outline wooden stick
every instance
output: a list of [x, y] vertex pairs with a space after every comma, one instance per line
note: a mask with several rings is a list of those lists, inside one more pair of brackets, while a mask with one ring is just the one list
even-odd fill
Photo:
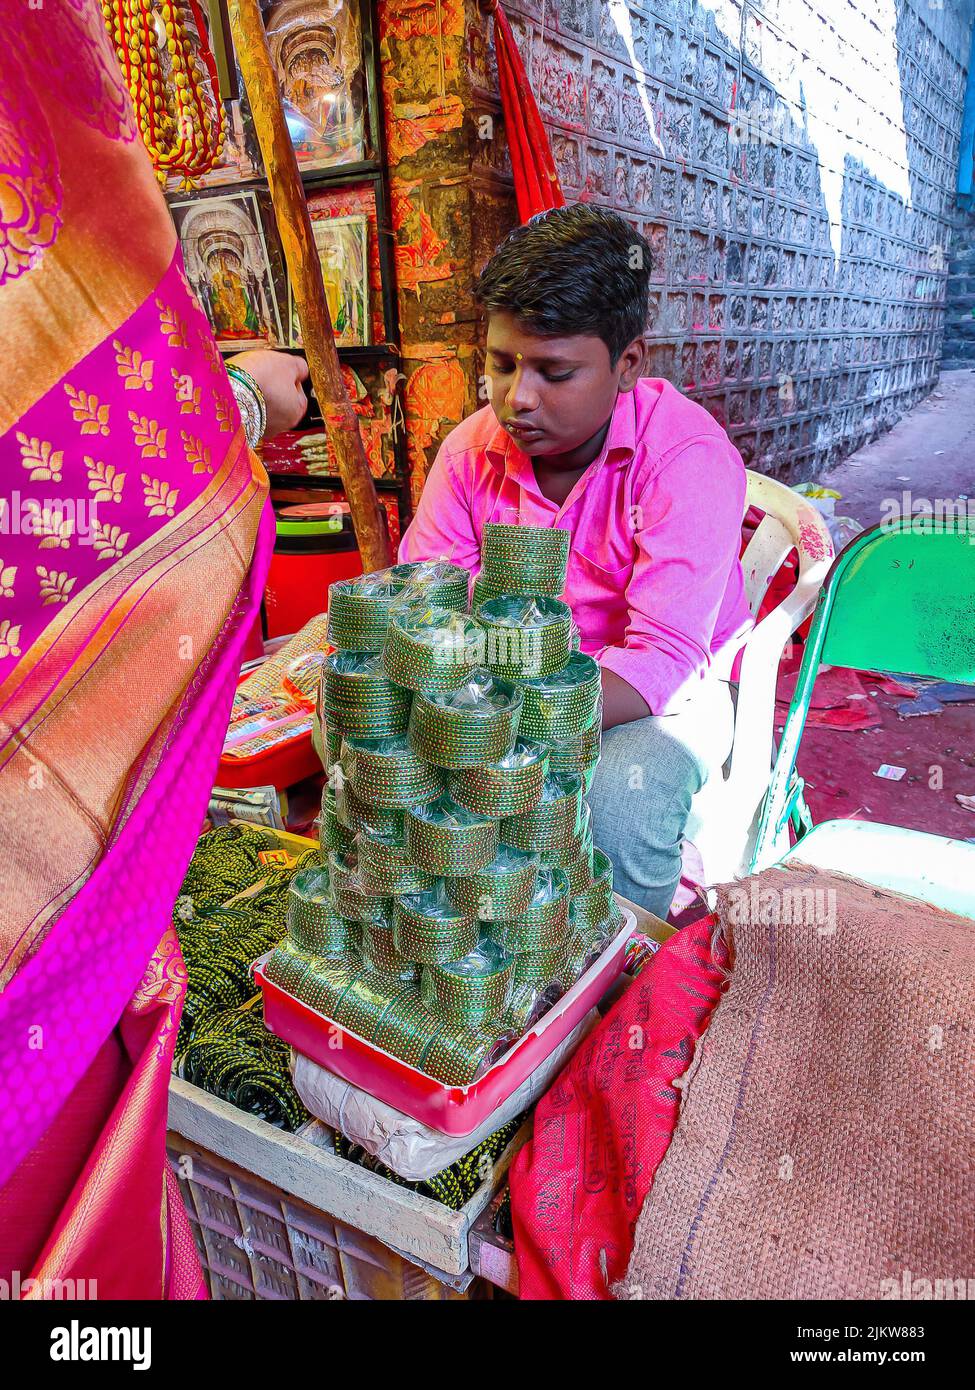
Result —
[[277, 80], [258, 0], [230, 0], [230, 13], [241, 71], [268, 177], [273, 206], [291, 281], [311, 379], [321, 410], [326, 432], [334, 447], [364, 568], [367, 572], [390, 565], [392, 558], [385, 522], [352, 407], [345, 390], [316, 247], [295, 153], [286, 123]]

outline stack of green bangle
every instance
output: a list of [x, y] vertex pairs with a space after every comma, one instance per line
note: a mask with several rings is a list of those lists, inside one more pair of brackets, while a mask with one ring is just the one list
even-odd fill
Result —
[[497, 676], [520, 681], [546, 677], [563, 668], [570, 659], [572, 619], [569, 606], [557, 598], [526, 596], [505, 596], [482, 603], [476, 611], [476, 617], [486, 632], [484, 665]]
[[536, 889], [539, 867], [539, 856], [500, 844], [496, 857], [487, 865], [465, 878], [454, 878], [447, 881], [447, 890], [453, 902], [462, 910], [482, 922], [503, 922], [528, 910]]
[[550, 759], [549, 764], [551, 771], [556, 773], [575, 772], [590, 780], [600, 758], [601, 738], [601, 728], [598, 721], [594, 721], [592, 725], [578, 737], [560, 742], [552, 742], [549, 746]]
[[527, 811], [540, 801], [548, 766], [548, 751], [545, 745], [517, 739], [513, 749], [497, 761], [453, 772], [448, 779], [448, 791], [455, 801], [471, 810], [500, 819]]
[[483, 574], [479, 574], [474, 580], [471, 595], [471, 612], [475, 613], [481, 604], [495, 598], [502, 597], [506, 591], [503, 587], [497, 586], [487, 580]]
[[343, 850], [352, 848], [356, 833], [341, 823], [337, 817], [335, 793], [327, 784], [323, 789], [319, 830], [319, 839], [322, 850], [338, 849]]
[[558, 946], [534, 952], [520, 952], [515, 955], [514, 988], [525, 985], [532, 985], [540, 989], [546, 988], [554, 982], [560, 981], [565, 959], [565, 939]]
[[548, 951], [563, 946], [567, 935], [569, 899], [569, 881], [564, 871], [559, 869], [540, 869], [534, 897], [525, 912], [504, 922], [488, 922], [485, 929], [489, 936], [505, 951], [515, 953]]
[[326, 719], [322, 724], [322, 742], [325, 755], [324, 766], [326, 772], [330, 771], [334, 764], [339, 761], [343, 736], [341, 731], [329, 727]]
[[418, 1067], [421, 1058], [435, 1037], [445, 1026], [444, 1020], [425, 1007], [416, 989], [398, 998], [384, 1013], [372, 1039], [373, 1045], [399, 1058], [409, 1066]]
[[462, 687], [449, 693], [416, 696], [410, 721], [409, 742], [419, 756], [441, 768], [456, 770], [494, 763], [512, 751], [517, 731], [521, 705], [521, 692], [512, 683], [492, 677], [486, 670], [478, 669]]
[[367, 1041], [372, 1039], [385, 1012], [399, 998], [415, 993], [415, 986], [372, 971], [364, 971], [344, 993], [336, 1009], [334, 1017], [335, 1022]]
[[431, 1010], [444, 1016], [449, 1023], [476, 1026], [491, 1022], [503, 1013], [509, 1002], [513, 980], [515, 963], [513, 957], [504, 954], [491, 939], [482, 934], [474, 950], [469, 955], [449, 963], [424, 968], [420, 996]]
[[408, 726], [412, 698], [410, 692], [394, 685], [386, 676], [381, 656], [375, 653], [347, 651], [329, 653], [323, 664], [321, 701], [327, 725], [332, 733], [366, 737], [380, 737], [403, 734]]
[[591, 844], [584, 843], [578, 847], [577, 851], [570, 861], [560, 866], [568, 877], [570, 897], [574, 897], [592, 887], [594, 881], [592, 859], [593, 852]]
[[491, 818], [477, 815], [445, 798], [405, 813], [405, 842], [408, 857], [416, 867], [441, 877], [459, 877], [472, 874], [491, 862], [497, 853], [499, 842], [499, 823]]
[[264, 974], [271, 981], [287, 992], [294, 993], [302, 977], [310, 967], [312, 957], [286, 938], [269, 955], [264, 966]]
[[486, 582], [509, 593], [559, 596], [565, 587], [571, 532], [564, 528], [486, 523], [482, 533], [482, 569]]
[[524, 700], [520, 730], [523, 736], [534, 738], [553, 744], [563, 744], [568, 740], [577, 739], [596, 723], [601, 693], [601, 680], [599, 667], [592, 657], [577, 652], [570, 656], [562, 669], [549, 676], [536, 676], [524, 681], [522, 685]]
[[378, 974], [393, 977], [405, 983], [416, 983], [419, 978], [419, 968], [415, 963], [405, 960], [396, 949], [392, 924], [363, 923], [361, 930], [361, 958], [365, 968]]
[[402, 583], [404, 588], [398, 598], [396, 606], [418, 602], [460, 612], [467, 612], [470, 576], [467, 570], [446, 561], [422, 561], [413, 563], [393, 565], [390, 572], [393, 579]]
[[288, 936], [297, 948], [315, 956], [328, 956], [357, 950], [359, 942], [359, 929], [357, 923], [339, 916], [335, 911], [331, 896], [328, 872], [324, 866], [302, 869], [293, 876], [289, 887], [286, 920]]
[[367, 652], [377, 653], [382, 650], [391, 612], [402, 597], [406, 584], [406, 580], [394, 578], [389, 569], [333, 582], [329, 587], [327, 638], [334, 647], [360, 653]]
[[359, 873], [355, 852], [331, 851], [328, 857], [330, 888], [335, 909], [340, 916], [360, 923], [366, 920], [376, 920], [375, 913], [380, 912], [379, 920], [383, 920], [382, 914], [392, 909], [386, 907], [387, 899], [366, 892]]
[[501, 839], [503, 843], [519, 848], [545, 852], [569, 847], [581, 828], [583, 782], [577, 774], [550, 776], [545, 780], [541, 801], [531, 810], [501, 821]]
[[404, 827], [404, 811], [394, 808], [378, 807], [364, 801], [344, 782], [335, 792], [335, 812], [339, 822], [354, 833], [362, 832], [373, 837], [385, 837], [402, 838]]
[[376, 807], [400, 809], [434, 800], [445, 791], [445, 778], [443, 773], [418, 756], [413, 750], [404, 735], [378, 739], [344, 738], [342, 748], [342, 767], [354, 794], [364, 802]]
[[460, 1086], [471, 1084], [507, 1051], [514, 1039], [509, 1029], [502, 1031], [490, 1025], [474, 1028], [464, 1026], [452, 1027], [447, 1025], [436, 1034], [421, 1059], [420, 1070], [447, 1085]]
[[405, 959], [422, 964], [440, 964], [459, 959], [473, 951], [480, 934], [477, 923], [454, 907], [447, 896], [443, 883], [439, 882], [435, 888], [422, 893], [402, 895], [395, 900], [394, 917], [394, 941], [396, 949]]
[[573, 929], [594, 928], [616, 918], [618, 911], [613, 895], [611, 862], [602, 851], [593, 850], [593, 882], [591, 886], [575, 895], [570, 906], [570, 924]]
[[367, 894], [386, 897], [427, 889], [434, 886], [434, 876], [412, 865], [407, 858], [404, 842], [401, 837], [385, 836], [370, 836], [361, 831], [355, 841], [358, 858], [358, 870], [363, 887]]
[[531, 980], [514, 983], [508, 1008], [499, 1021], [499, 1026], [509, 1026], [520, 1036], [535, 1024], [561, 997], [563, 990], [560, 977], [556, 982], [547, 982], [543, 987]]
[[384, 668], [388, 677], [398, 685], [414, 692], [433, 693], [451, 691], [465, 683], [480, 663], [484, 641], [480, 626], [466, 613], [428, 606], [410, 608], [394, 614], [390, 621], [383, 653]]

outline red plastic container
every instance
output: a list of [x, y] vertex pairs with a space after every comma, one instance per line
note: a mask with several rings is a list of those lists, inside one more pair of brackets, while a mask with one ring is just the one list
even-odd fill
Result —
[[442, 1133], [459, 1137], [472, 1133], [526, 1080], [589, 1012], [623, 970], [626, 944], [636, 925], [634, 915], [624, 908], [625, 925], [597, 959], [553, 1008], [513, 1045], [481, 1078], [466, 1087], [449, 1086], [435, 1080], [325, 1018], [266, 978], [263, 972], [264, 956], [254, 964], [254, 976], [264, 995], [265, 1026], [297, 1050], [354, 1085]]

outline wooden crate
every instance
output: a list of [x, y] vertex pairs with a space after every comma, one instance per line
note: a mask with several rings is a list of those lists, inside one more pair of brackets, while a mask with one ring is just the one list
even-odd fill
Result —
[[[468, 1242], [470, 1227], [500, 1187], [513, 1157], [529, 1135], [530, 1125], [524, 1125], [493, 1166], [490, 1176], [461, 1210], [455, 1211], [316, 1146], [300, 1134], [287, 1134], [174, 1076], [170, 1086], [168, 1145], [215, 1297], [272, 1298], [441, 1298], [432, 1285], [464, 1291], [472, 1280]], [[387, 1267], [387, 1278], [366, 1277], [362, 1264]]]

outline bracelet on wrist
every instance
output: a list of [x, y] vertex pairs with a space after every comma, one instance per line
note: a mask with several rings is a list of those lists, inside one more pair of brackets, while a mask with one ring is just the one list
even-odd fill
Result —
[[254, 378], [242, 368], [231, 363], [226, 368], [231, 385], [242, 419], [248, 444], [252, 448], [256, 448], [263, 438], [266, 428], [266, 404], [263, 392]]

